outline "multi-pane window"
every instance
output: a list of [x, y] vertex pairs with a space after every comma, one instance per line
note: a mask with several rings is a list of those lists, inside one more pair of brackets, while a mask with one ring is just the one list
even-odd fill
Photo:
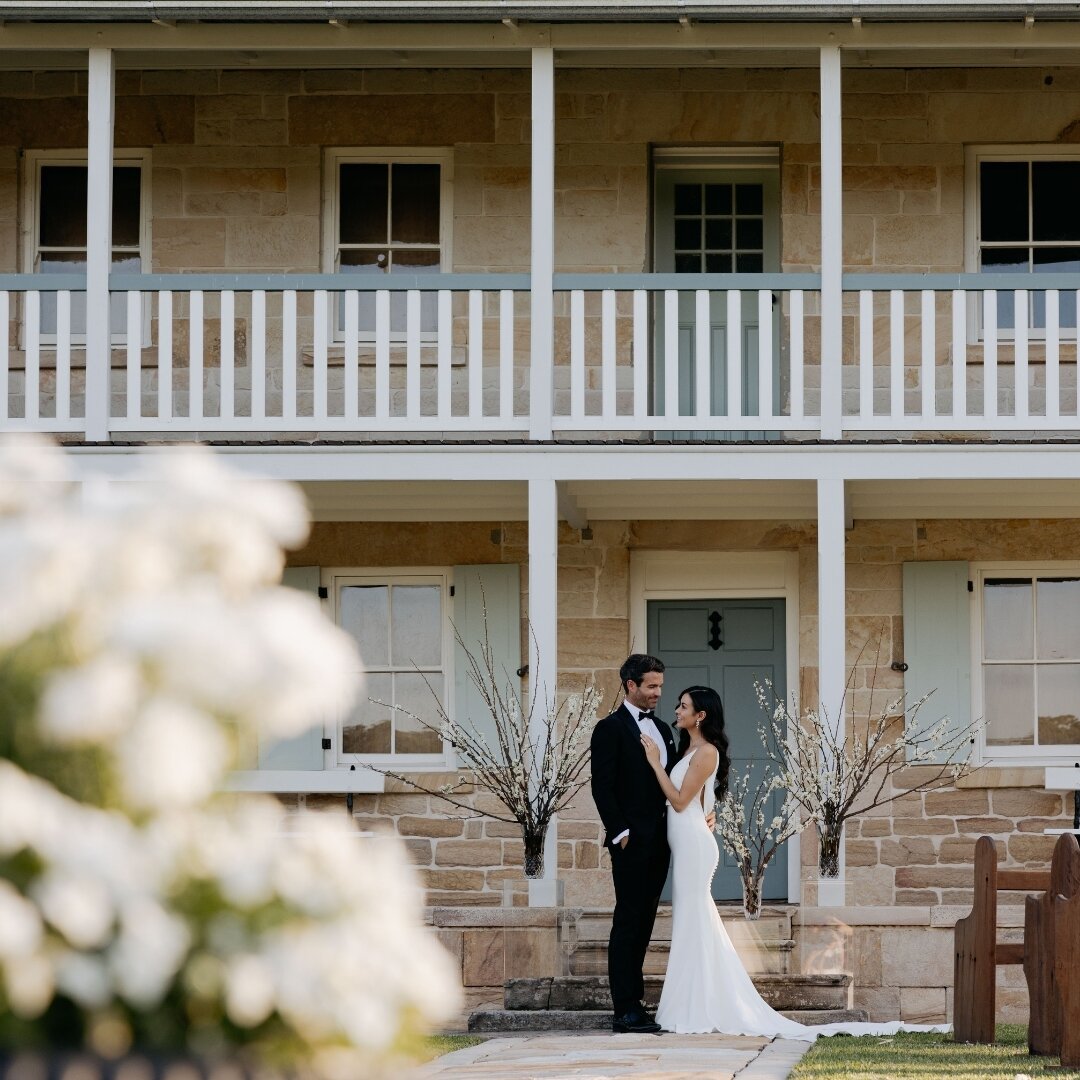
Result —
[[[83, 162], [39, 157], [33, 163], [33, 186], [34, 206], [30, 270], [37, 273], [85, 273], [87, 264], [87, 165]], [[139, 159], [114, 165], [112, 203], [112, 267], [113, 272], [140, 273], [144, 269], [143, 164]], [[42, 293], [41, 332], [49, 336], [56, 333], [56, 294]], [[86, 324], [85, 293], [71, 294], [71, 331], [76, 336], [84, 334]], [[113, 302], [113, 326], [122, 332], [124, 325], [124, 297], [118, 295]]]
[[761, 273], [764, 266], [764, 192], [761, 183], [676, 182], [674, 186], [674, 221], [675, 271], [681, 273]]
[[446, 703], [448, 690], [446, 644], [445, 579], [440, 576], [400, 576], [381, 578], [334, 576], [335, 606], [337, 623], [356, 640], [363, 666], [362, 687], [350, 713], [341, 720], [340, 743], [342, 754], [371, 756], [410, 755], [440, 755], [443, 751], [442, 737], [407, 714], [420, 717], [438, 727], [436, 701]]
[[1017, 573], [988, 570], [979, 575], [981, 591], [981, 685], [982, 709], [986, 723], [985, 744], [989, 756], [1014, 754], [1019, 748], [1051, 754], [1062, 748], [1080, 746], [1080, 579], [1080, 567], [1068, 572]]
[[[403, 151], [376, 158], [331, 151], [327, 171], [333, 187], [328, 200], [333, 209], [329, 247], [334, 255], [331, 270], [344, 275], [435, 274], [447, 269], [449, 161], [447, 154]], [[360, 329], [367, 336], [375, 330], [375, 301], [372, 292], [360, 293]], [[405, 331], [406, 297], [400, 293], [391, 296], [390, 328], [397, 336]], [[422, 330], [435, 331], [437, 304], [435, 293], [424, 293], [421, 306]], [[339, 309], [338, 321], [339, 331], [344, 327], [344, 313]]]
[[[978, 158], [977, 268], [985, 273], [1039, 274], [1080, 272], [1080, 216], [1075, 195], [1080, 188], [1080, 159], [1056, 158], [998, 159]], [[1071, 289], [1060, 292], [1059, 324], [1064, 327], [1077, 326], [1076, 292]], [[1015, 306], [1012, 291], [1004, 290], [998, 294], [998, 325], [1003, 328], [1015, 327]], [[1028, 320], [1030, 328], [1040, 328], [1046, 325], [1045, 291], [1032, 292]]]

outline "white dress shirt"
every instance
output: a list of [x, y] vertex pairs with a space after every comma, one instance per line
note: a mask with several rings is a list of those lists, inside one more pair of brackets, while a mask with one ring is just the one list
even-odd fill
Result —
[[[635, 720], [641, 732], [649, 737], [659, 746], [661, 766], [666, 770], [667, 762], [667, 753], [666, 744], [653, 718], [643, 715], [643, 711], [628, 701], [624, 701], [623, 705]], [[630, 830], [626, 829], [610, 841], [611, 846], [619, 845], [624, 838], [630, 836]]]

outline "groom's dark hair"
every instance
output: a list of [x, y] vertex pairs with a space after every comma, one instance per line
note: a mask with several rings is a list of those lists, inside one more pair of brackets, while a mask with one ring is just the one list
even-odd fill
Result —
[[659, 658], [646, 654], [631, 654], [622, 665], [619, 673], [623, 689], [626, 690], [628, 682], [632, 681], [639, 686], [645, 675], [649, 673], [664, 673], [665, 665]]

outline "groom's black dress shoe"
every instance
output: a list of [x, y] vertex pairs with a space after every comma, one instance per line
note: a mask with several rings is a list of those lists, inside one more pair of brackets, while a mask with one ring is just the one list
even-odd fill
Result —
[[662, 1030], [660, 1026], [649, 1018], [647, 1014], [642, 1011], [634, 1011], [614, 1017], [612, 1027], [613, 1033], [634, 1033], [659, 1034]]

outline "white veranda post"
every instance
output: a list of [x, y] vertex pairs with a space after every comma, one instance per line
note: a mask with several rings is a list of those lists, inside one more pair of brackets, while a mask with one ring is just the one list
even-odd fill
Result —
[[825, 439], [839, 439], [842, 434], [842, 275], [843, 271], [842, 206], [841, 77], [841, 56], [839, 46], [827, 46], [820, 49], [821, 264], [821, 434]]
[[114, 61], [111, 49], [95, 48], [88, 51], [88, 142], [86, 294], [86, 365], [85, 416], [87, 442], [102, 442], [108, 439], [110, 396], [110, 326], [109, 275], [111, 267], [111, 243], [114, 118]]
[[[529, 480], [528, 513], [529, 570], [528, 575], [529, 653], [529, 678], [533, 710], [530, 720], [530, 741], [534, 747], [540, 747], [545, 736], [548, 702], [554, 700], [557, 680], [557, 583], [558, 527], [557, 487], [554, 479]], [[551, 906], [558, 902], [558, 881], [557, 822], [553, 819], [546, 838], [543, 880], [530, 882], [530, 905]]]
[[534, 48], [532, 52], [531, 118], [531, 322], [529, 411], [530, 415], [530, 437], [545, 440], [552, 437], [553, 387], [553, 281], [554, 259], [554, 51], [550, 48]]
[[[841, 734], [844, 720], [846, 673], [845, 591], [846, 587], [845, 558], [845, 482], [841, 479], [821, 479], [817, 483], [818, 569], [818, 627], [819, 707], [825, 720], [837, 727], [837, 733]], [[843, 895], [823, 898], [819, 893], [819, 904], [843, 903]], [[844, 856], [841, 842], [840, 855], [840, 879], [844, 878]]]

